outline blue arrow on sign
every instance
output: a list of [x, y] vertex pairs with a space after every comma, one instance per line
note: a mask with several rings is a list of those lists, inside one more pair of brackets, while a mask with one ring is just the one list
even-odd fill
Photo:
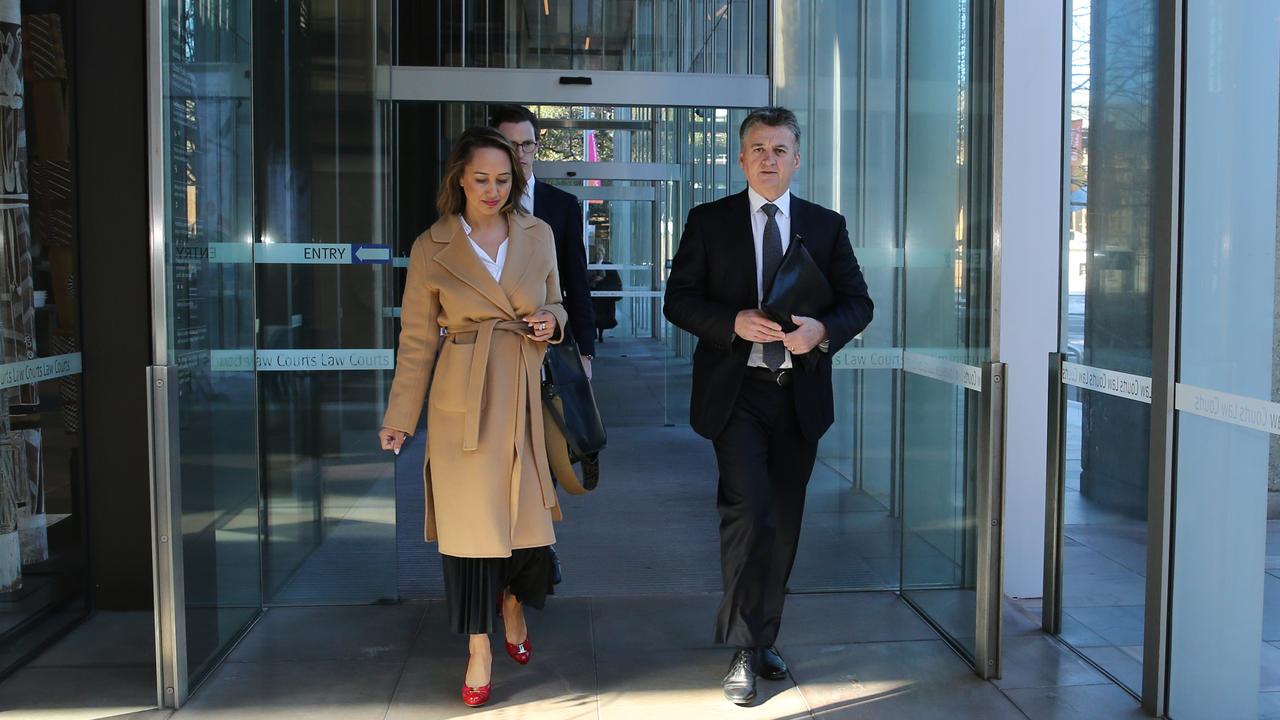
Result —
[[352, 264], [389, 264], [391, 261], [391, 251], [390, 247], [386, 245], [368, 244], [352, 244]]

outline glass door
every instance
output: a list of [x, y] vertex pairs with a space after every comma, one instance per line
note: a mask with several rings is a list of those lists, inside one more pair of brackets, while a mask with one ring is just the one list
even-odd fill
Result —
[[976, 0], [947, 3], [911, 3], [908, 7], [906, 101], [904, 327], [902, 431], [903, 495], [901, 592], [985, 678], [998, 674], [1000, 572], [999, 543], [1001, 365], [992, 363], [991, 131], [989, 47], [991, 10], [988, 3]]
[[252, 2], [226, 3], [225, 12], [208, 13], [182, 0], [157, 0], [149, 4], [149, 33], [159, 55], [151, 69], [151, 174], [154, 364], [148, 371], [152, 400], [153, 477], [160, 705], [179, 706], [261, 611], [257, 385], [254, 367], [255, 322], [253, 141], [250, 85]]

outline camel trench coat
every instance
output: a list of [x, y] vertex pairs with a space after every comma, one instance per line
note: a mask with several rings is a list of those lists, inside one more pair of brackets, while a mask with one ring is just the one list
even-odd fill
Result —
[[396, 369], [382, 426], [413, 433], [425, 401], [427, 406], [427, 450], [424, 474], [426, 505], [425, 540], [439, 542], [440, 553], [458, 557], [510, 557], [512, 549], [545, 546], [555, 542], [552, 520], [561, 518], [545, 448], [539, 374], [546, 345], [531, 340], [521, 319], [543, 308], [559, 321], [553, 343], [561, 340], [566, 318], [561, 298], [552, 230], [545, 223], [527, 214], [508, 214], [508, 249], [500, 280], [495, 282], [472, 248], [456, 214], [442, 218], [416, 239], [412, 249], [402, 305], [400, 341]]

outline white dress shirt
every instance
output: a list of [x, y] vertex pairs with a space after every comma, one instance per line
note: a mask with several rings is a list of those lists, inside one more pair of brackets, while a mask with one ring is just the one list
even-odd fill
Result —
[[[748, 188], [748, 195], [751, 213], [751, 224], [753, 233], [756, 267], [758, 304], [763, 301], [764, 288], [763, 267], [763, 249], [764, 233], [769, 216], [761, 209], [768, 201], [753, 189]], [[780, 233], [782, 250], [784, 254], [789, 247], [791, 226], [790, 207], [791, 196], [789, 190], [772, 203], [779, 208], [774, 218]], [[763, 345], [754, 342], [748, 362], [749, 367], [767, 367], [763, 354]], [[792, 360], [790, 352], [784, 349], [785, 356], [781, 369], [792, 369]]]
[[524, 193], [521, 199], [521, 205], [528, 214], [534, 215], [534, 187], [536, 180], [531, 173], [528, 178]]
[[508, 239], [504, 239], [499, 247], [496, 258], [491, 258], [484, 249], [475, 242], [471, 237], [472, 228], [460, 214], [459, 217], [461, 225], [473, 250], [495, 281], [499, 281], [505, 264], [508, 247]]

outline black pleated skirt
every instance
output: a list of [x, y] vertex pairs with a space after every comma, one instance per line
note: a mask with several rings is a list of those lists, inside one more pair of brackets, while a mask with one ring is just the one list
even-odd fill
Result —
[[498, 618], [498, 594], [507, 586], [524, 606], [543, 609], [547, 595], [553, 594], [553, 575], [552, 558], [549, 545], [535, 548], [514, 549], [510, 558], [469, 558], [441, 555], [450, 626], [454, 632], [462, 634], [486, 634], [495, 631]]

